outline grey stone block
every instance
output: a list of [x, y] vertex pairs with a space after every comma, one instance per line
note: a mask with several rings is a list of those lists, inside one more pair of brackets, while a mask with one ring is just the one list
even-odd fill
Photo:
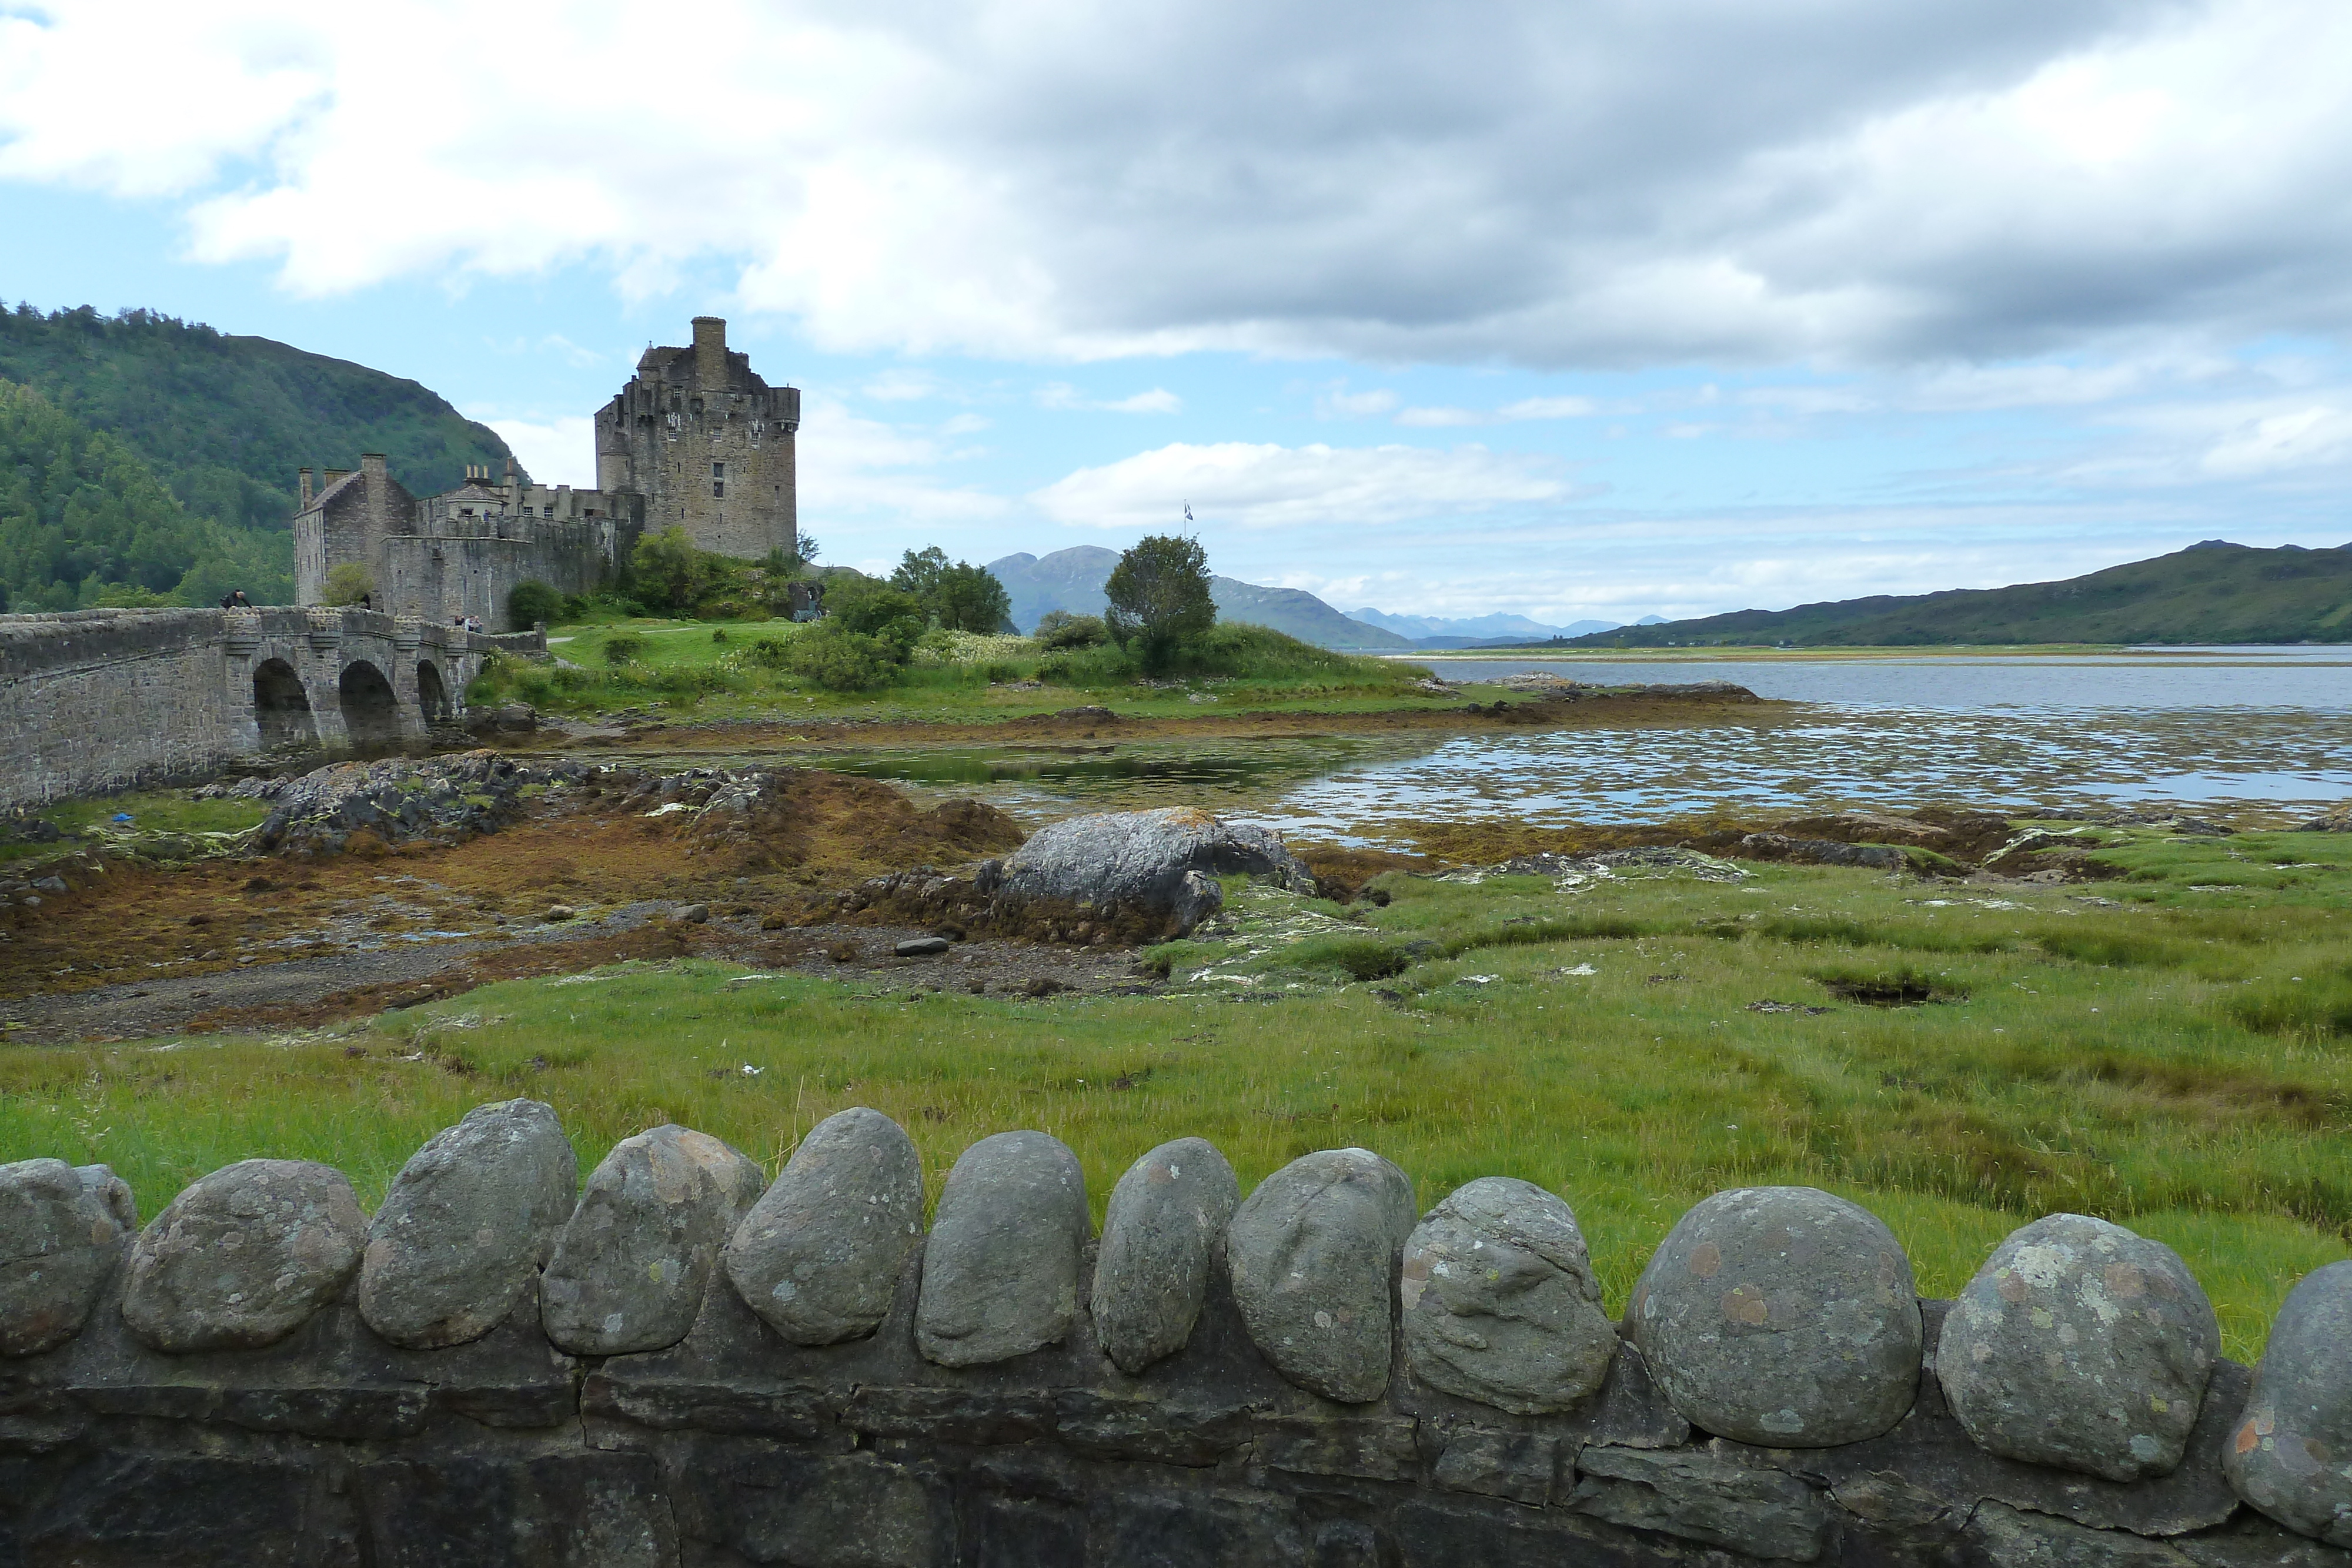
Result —
[[1773, 1470], [1755, 1469], [1701, 1451], [1657, 1452], [1601, 1447], [1583, 1449], [1576, 1463], [1581, 1478], [1569, 1505], [1579, 1511], [1630, 1528], [1657, 1531], [1758, 1558], [1811, 1563], [1821, 1556], [1830, 1521], [1819, 1494], [1801, 1481]]
[[1526, 1416], [1564, 1410], [1601, 1389], [1619, 1349], [1614, 1327], [1601, 1308], [1601, 1291], [1572, 1212], [1564, 1201], [1533, 1184], [1507, 1177], [1486, 1177], [1464, 1185], [1429, 1212], [1406, 1242], [1401, 1277], [1402, 1337], [1408, 1366], [1416, 1377], [1442, 1390]]
[[1663, 1242], [1636, 1286], [1628, 1317], [1650, 1372], [1680, 1414], [1704, 1431], [1762, 1446], [1819, 1448], [1872, 1437], [1892, 1427], [1912, 1406], [1924, 1337], [1912, 1272], [1900, 1244], [1877, 1218], [1842, 1198], [1808, 1187], [1759, 1187], [1717, 1193], [1685, 1213]]
[[828, 1344], [871, 1334], [889, 1312], [905, 1258], [920, 1243], [923, 1214], [922, 1166], [912, 1142], [894, 1121], [868, 1108], [852, 1108], [829, 1116], [803, 1138], [784, 1170], [738, 1227], [724, 1253], [728, 1278], [747, 1304], [781, 1335], [798, 1345]]
[[1945, 1322], [1937, 1359], [1938, 1379], [1953, 1414], [1976, 1443], [1997, 1455], [2126, 1481], [2168, 1474], [2179, 1464], [2219, 1354], [2220, 1334], [2213, 1311], [2191, 1273], [2170, 1249], [2101, 1219], [2063, 1213], [2037, 1220], [2007, 1237], [1964, 1289]]
[[457, 1124], [436, 1134], [404, 1166], [370, 1225], [357, 1292], [359, 1311], [371, 1328], [389, 1342], [411, 1349], [436, 1349], [464, 1343], [489, 1333], [526, 1292], [575, 1206], [576, 1156], [551, 1106], [520, 1099], [475, 1108]]
[[1227, 1256], [1235, 1301], [1252, 1342], [1285, 1378], [1340, 1404], [1377, 1399], [1386, 1388], [1391, 1364], [1391, 1316], [1398, 1253], [1414, 1224], [1416, 1207], [1411, 1180], [1394, 1165], [1366, 1150], [1351, 1148], [1310, 1153], [1265, 1178], [1237, 1208], [1227, 1230]]
[[1097, 1342], [1116, 1365], [1131, 1375], [1184, 1346], [1207, 1299], [1213, 1269], [1223, 1260], [1225, 1228], [1238, 1203], [1238, 1181], [1224, 1156], [1212, 1145], [1195, 1137], [1163, 1144], [1139, 1159], [1118, 1181], [1109, 1200], [1092, 1284], [1090, 1305]]
[[128, 1188], [103, 1166], [75, 1168], [57, 1159], [32, 1159], [0, 1166], [0, 1356], [22, 1356], [49, 1350], [79, 1333], [120, 1263], [125, 1245], [136, 1226]]
[[2331, 1263], [2305, 1277], [2290, 1293], [2273, 1323], [2250, 1397], [2224, 1450], [2223, 1469], [2234, 1491], [2254, 1509], [2298, 1533], [2352, 1549], [2352, 1261]]
[[1076, 1312], [1079, 1275], [1090, 1228], [1082, 1167], [1069, 1149], [1043, 1132], [1023, 1131], [995, 1134], [967, 1148], [947, 1176], [925, 1249], [915, 1324], [917, 1343], [923, 1356], [943, 1366], [968, 1366], [1006, 1360], [1058, 1343], [1066, 1335]]
[[542, 1278], [542, 1313], [549, 1339], [575, 1354], [614, 1355], [666, 1348], [690, 1330], [728, 1238], [758, 1197], [764, 1177], [757, 1164], [715, 1137], [669, 1124], [620, 1142], [592, 1173]]
[[131, 1250], [121, 1313], [133, 1333], [152, 1348], [171, 1353], [261, 1348], [282, 1339], [343, 1291], [359, 1267], [365, 1222], [349, 1181], [341, 1172], [313, 1162], [254, 1159], [207, 1174], [179, 1194], [141, 1234]]

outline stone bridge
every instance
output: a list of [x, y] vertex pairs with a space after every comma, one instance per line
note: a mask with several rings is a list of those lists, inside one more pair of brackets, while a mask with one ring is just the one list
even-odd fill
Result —
[[256, 610], [108, 610], [0, 617], [0, 810], [199, 774], [240, 755], [287, 745], [312, 745], [331, 752], [387, 748], [424, 739], [431, 726], [462, 716], [464, 690], [491, 652], [543, 652], [543, 633], [488, 635], [360, 609], [271, 608]]

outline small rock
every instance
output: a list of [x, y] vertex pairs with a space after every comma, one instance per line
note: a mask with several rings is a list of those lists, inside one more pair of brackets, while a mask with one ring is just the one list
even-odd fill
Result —
[[1184, 1346], [1206, 1299], [1213, 1263], [1223, 1249], [1225, 1228], [1239, 1201], [1237, 1178], [1222, 1153], [1203, 1139], [1183, 1138], [1161, 1145], [1139, 1159], [1118, 1181], [1109, 1200], [1093, 1281], [1090, 1308], [1097, 1341], [1114, 1364], [1131, 1375]]
[[137, 1225], [129, 1188], [103, 1165], [75, 1168], [59, 1160], [42, 1158], [0, 1165], [0, 1356], [23, 1356], [52, 1349], [81, 1331]]
[[169, 1353], [262, 1348], [286, 1337], [320, 1308], [339, 1297], [359, 1268], [366, 1223], [347, 1177], [333, 1167], [308, 1161], [251, 1159], [207, 1174], [182, 1192], [140, 1234], [131, 1251], [121, 1312], [133, 1335], [153, 1349]]
[[548, 1258], [574, 1205], [577, 1175], [574, 1153], [551, 1106], [520, 1099], [475, 1108], [457, 1124], [436, 1134], [404, 1165], [370, 1224], [358, 1291], [360, 1315], [381, 1338], [409, 1349], [436, 1349], [477, 1339], [502, 1321]]
[[888, 1313], [905, 1258], [920, 1241], [923, 1213], [922, 1166], [912, 1142], [896, 1122], [871, 1109], [853, 1108], [825, 1118], [802, 1140], [783, 1171], [736, 1229], [723, 1254], [730, 1282], [748, 1305], [784, 1338], [800, 1345], [824, 1345], [873, 1333]]
[[949, 951], [953, 945], [949, 938], [939, 936], [925, 936], [899, 941], [894, 947], [895, 956], [905, 957], [930, 956]]
[[675, 1124], [667, 1124], [619, 1142], [591, 1175], [542, 1278], [542, 1317], [549, 1339], [575, 1354], [614, 1355], [667, 1348], [690, 1330], [722, 1249], [765, 1183], [758, 1164], [717, 1138]]
[[2291, 1292], [2273, 1323], [2243, 1416], [2224, 1451], [2223, 1469], [2233, 1490], [2252, 1508], [2289, 1529], [2336, 1546], [2352, 1549], [2352, 1262], [2336, 1262], [2311, 1272]]
[[1306, 1389], [1341, 1403], [1365, 1403], [1381, 1397], [1391, 1372], [1391, 1305], [1398, 1251], [1414, 1227], [1417, 1206], [1409, 1176], [1370, 1150], [1346, 1148], [1308, 1154], [1270, 1176], [1239, 1206], [1227, 1228], [1227, 1254], [1236, 1303], [1253, 1343], [1283, 1376]]
[[37, 890], [56, 894], [64, 894], [70, 891], [68, 885], [62, 878], [52, 875], [35, 880], [31, 885]]
[[573, 906], [559, 903], [551, 904], [545, 912], [543, 917], [548, 922], [560, 922], [568, 921], [575, 917], [577, 911]]
[[1963, 1290], [1944, 1323], [1937, 1357], [1938, 1375], [1952, 1413], [1977, 1445], [1998, 1456], [2126, 1481], [2168, 1474], [2179, 1465], [2221, 1347], [2216, 1316], [2195, 1278], [2170, 1248], [2095, 1218], [2060, 1213], [2011, 1232]]
[[1566, 1202], [1533, 1184], [1509, 1177], [1486, 1177], [1459, 1187], [1424, 1218], [1406, 1243], [1401, 1280], [1403, 1343], [1409, 1368], [1423, 1381], [1439, 1389], [1524, 1416], [1561, 1411], [1600, 1390], [1620, 1346], [1574, 1216]]
[[1923, 1329], [1911, 1268], [1900, 1244], [1876, 1216], [1818, 1188], [1781, 1186], [1736, 1189], [1713, 1195], [1685, 1213], [1662, 1243], [1633, 1291], [1629, 1317], [1649, 1371], [1679, 1414], [1699, 1429], [1733, 1440], [1773, 1448], [1825, 1448], [1875, 1437], [1894, 1427], [1913, 1405], [1921, 1363]]
[[1090, 1228], [1082, 1167], [1062, 1143], [1038, 1131], [997, 1134], [966, 1149], [947, 1177], [926, 1245], [916, 1320], [917, 1345], [927, 1358], [944, 1366], [965, 1366], [1007, 1360], [1063, 1340], [1074, 1317], [1082, 1254]]
[[684, 906], [677, 912], [675, 918], [683, 923], [698, 924], [707, 923], [709, 918], [709, 909], [706, 904], [698, 903]]

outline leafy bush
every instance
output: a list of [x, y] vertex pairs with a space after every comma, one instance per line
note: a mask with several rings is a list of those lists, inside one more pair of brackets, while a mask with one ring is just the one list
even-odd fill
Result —
[[604, 657], [609, 664], [619, 666], [643, 659], [649, 646], [647, 640], [643, 636], [634, 632], [624, 632], [615, 633], [604, 643]]
[[794, 677], [831, 692], [866, 691], [887, 683], [904, 665], [905, 654], [901, 646], [887, 638], [856, 631], [840, 621], [829, 619], [793, 640], [787, 646], [783, 667]]
[[897, 651], [892, 662], [903, 664], [927, 629], [922, 604], [911, 592], [864, 578], [835, 578], [827, 585], [825, 622], [851, 633], [877, 638], [891, 644]]
[[345, 562], [330, 569], [324, 585], [324, 600], [331, 605], [354, 605], [373, 593], [372, 575], [364, 565], [355, 562]]
[[702, 563], [702, 553], [696, 549], [683, 527], [674, 525], [659, 533], [641, 538], [631, 555], [631, 573], [637, 598], [666, 610], [688, 611], [701, 597], [708, 577]]
[[1055, 651], [1098, 646], [1109, 641], [1108, 630], [1101, 617], [1076, 614], [1064, 611], [1049, 612], [1040, 620], [1033, 635], [1042, 649]]
[[768, 669], [782, 669], [786, 667], [790, 660], [791, 642], [769, 635], [756, 639], [741, 656], [749, 662]]
[[508, 609], [510, 624], [520, 629], [528, 629], [540, 622], [553, 624], [565, 619], [569, 601], [551, 586], [539, 580], [527, 580], [515, 587], [509, 595]]

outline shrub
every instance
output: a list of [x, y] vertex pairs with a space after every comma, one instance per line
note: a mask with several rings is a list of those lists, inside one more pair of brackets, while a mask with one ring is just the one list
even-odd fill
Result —
[[604, 643], [604, 657], [607, 663], [616, 667], [643, 658], [648, 648], [647, 639], [635, 632], [623, 632], [614, 634]]
[[329, 605], [352, 606], [373, 594], [372, 576], [367, 567], [356, 562], [344, 562], [334, 567], [328, 572], [324, 586], [324, 599]]
[[1037, 623], [1034, 635], [1040, 647], [1049, 652], [1097, 646], [1108, 642], [1109, 632], [1101, 617], [1076, 614], [1063, 610], [1047, 612]]
[[782, 669], [786, 667], [790, 660], [791, 643], [784, 639], [774, 637], [761, 637], [753, 642], [742, 656], [754, 664], [769, 669]]
[[870, 689], [887, 683], [903, 664], [904, 654], [898, 645], [884, 638], [852, 630], [842, 622], [827, 620], [788, 643], [784, 663], [787, 671], [800, 680], [829, 691], [848, 692]]
[[868, 579], [835, 579], [827, 585], [825, 622], [848, 632], [880, 639], [892, 644], [898, 650], [892, 663], [902, 664], [927, 629], [922, 606], [913, 594]]
[[660, 533], [641, 538], [631, 557], [632, 575], [638, 597], [669, 610], [687, 610], [698, 599], [707, 578], [701, 557], [683, 527], [674, 525]]
[[567, 600], [551, 585], [537, 580], [528, 580], [515, 586], [508, 597], [508, 612], [510, 624], [520, 629], [528, 629], [539, 622], [555, 623], [566, 619]]

